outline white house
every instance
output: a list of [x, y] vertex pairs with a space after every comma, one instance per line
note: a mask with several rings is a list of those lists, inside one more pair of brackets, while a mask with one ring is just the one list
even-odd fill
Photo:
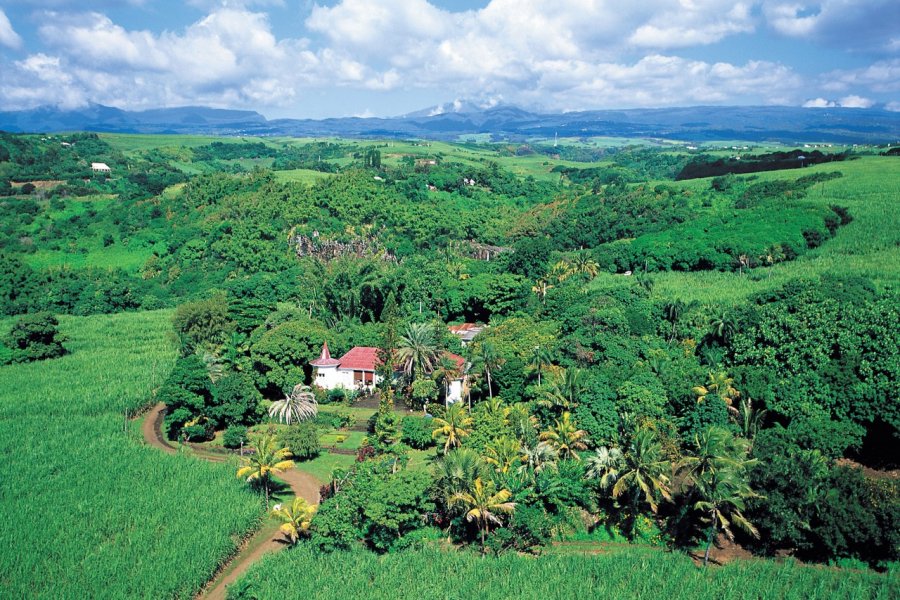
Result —
[[91, 168], [93, 172], [106, 173], [111, 173], [111, 168], [105, 163], [95, 162], [91, 162]]
[[[323, 345], [320, 357], [310, 362], [315, 369], [313, 384], [327, 390], [339, 388], [350, 390], [362, 390], [371, 392], [382, 379], [376, 371], [379, 364], [377, 347], [354, 347], [339, 359], [332, 358], [326, 341]], [[458, 376], [450, 381], [447, 398], [449, 404], [463, 399], [466, 376], [464, 372], [465, 359], [449, 352], [445, 354], [457, 364]]]

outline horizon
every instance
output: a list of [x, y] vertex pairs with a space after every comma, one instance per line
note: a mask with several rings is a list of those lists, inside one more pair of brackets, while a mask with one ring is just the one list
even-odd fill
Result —
[[636, 7], [604, 1], [555, 3], [544, 0], [343, 0], [323, 2], [279, 0], [190, 0], [186, 3], [133, 0], [10, 0], [0, 11], [0, 111], [27, 110], [41, 105], [74, 110], [93, 103], [131, 111], [190, 106], [257, 111], [268, 119], [387, 118], [464, 102], [483, 109], [504, 104], [544, 114], [586, 111], [718, 106], [782, 106], [820, 108], [878, 108], [900, 112], [900, 38], [892, 25], [900, 21], [900, 4], [887, 0], [826, 0], [806, 4], [781, 0], [757, 0], [745, 2], [656, 0]]

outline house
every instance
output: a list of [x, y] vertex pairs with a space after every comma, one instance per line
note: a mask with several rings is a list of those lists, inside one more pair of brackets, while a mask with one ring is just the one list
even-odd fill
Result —
[[472, 323], [464, 323], [459, 325], [453, 325], [447, 326], [450, 332], [460, 337], [463, 345], [465, 346], [472, 342], [475, 336], [476, 336], [484, 330], [485, 326]]
[[95, 162], [91, 162], [91, 168], [93, 172], [106, 173], [111, 173], [110, 167], [105, 163]]
[[[376, 372], [379, 364], [378, 347], [354, 347], [338, 359], [332, 358], [326, 341], [323, 345], [320, 357], [309, 363], [315, 368], [313, 384], [327, 390], [339, 388], [371, 392], [381, 380], [380, 375]], [[445, 354], [457, 364], [458, 376], [450, 381], [446, 399], [450, 403], [462, 400], [466, 376], [464, 372], [465, 360], [460, 356], [450, 353]]]

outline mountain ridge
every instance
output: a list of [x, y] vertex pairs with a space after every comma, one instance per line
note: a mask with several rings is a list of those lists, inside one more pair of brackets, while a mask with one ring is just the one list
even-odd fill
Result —
[[493, 140], [521, 141], [531, 137], [623, 137], [666, 138], [697, 142], [717, 140], [848, 143], [890, 143], [900, 141], [900, 113], [877, 108], [862, 109], [840, 108], [806, 108], [775, 106], [697, 106], [689, 107], [597, 110], [556, 113], [535, 113], [507, 104], [480, 109], [465, 103], [463, 111], [441, 110], [447, 104], [396, 117], [339, 117], [323, 119], [267, 118], [255, 111], [192, 106], [131, 111], [95, 104], [82, 109], [68, 110], [44, 107], [29, 110], [0, 112], [0, 131], [47, 133], [78, 130], [111, 133], [182, 134], [273, 136], [391, 137], [454, 140], [466, 135], [489, 134]]

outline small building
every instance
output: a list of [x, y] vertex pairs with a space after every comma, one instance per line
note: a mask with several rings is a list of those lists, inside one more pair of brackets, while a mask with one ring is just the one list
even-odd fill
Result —
[[[314, 369], [313, 384], [327, 390], [339, 388], [370, 392], [381, 382], [381, 376], [376, 372], [379, 365], [378, 348], [372, 347], [354, 347], [338, 359], [332, 358], [326, 341], [323, 345], [320, 357], [310, 362]], [[465, 360], [457, 355], [448, 352], [447, 356], [457, 363], [458, 376], [451, 380], [447, 392], [447, 403], [462, 401], [466, 376], [464, 372]]]
[[485, 325], [480, 325], [473, 323], [463, 323], [458, 325], [453, 325], [447, 326], [450, 332], [460, 337], [462, 344], [465, 346], [472, 342], [475, 337], [485, 329]]
[[111, 173], [111, 169], [106, 163], [96, 162], [91, 162], [91, 171], [99, 173], [104, 173], [108, 174]]

